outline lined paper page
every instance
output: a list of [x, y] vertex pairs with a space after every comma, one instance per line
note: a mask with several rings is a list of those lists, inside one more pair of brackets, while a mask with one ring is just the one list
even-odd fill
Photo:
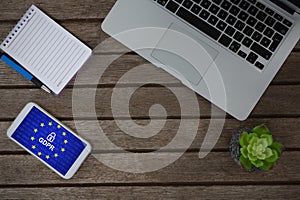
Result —
[[7, 38], [1, 45], [1, 49], [12, 57], [56, 94], [60, 93], [61, 91], [78, 71], [91, 55], [91, 50], [85, 45], [33, 5], [27, 12]]

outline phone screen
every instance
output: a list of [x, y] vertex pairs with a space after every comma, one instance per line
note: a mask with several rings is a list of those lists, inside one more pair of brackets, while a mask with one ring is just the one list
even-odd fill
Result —
[[71, 167], [75, 162], [87, 145], [73, 134], [67, 130], [64, 126], [58, 123], [40, 110], [36, 107], [34, 105], [27, 115], [14, 132], [11, 137], [22, 145], [34, 154], [59, 172], [65, 176]]

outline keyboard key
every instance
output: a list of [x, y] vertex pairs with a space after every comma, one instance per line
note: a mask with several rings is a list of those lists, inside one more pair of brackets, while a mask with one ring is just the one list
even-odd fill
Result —
[[254, 64], [258, 58], [258, 55], [254, 54], [256, 53], [251, 52], [248, 56], [246, 60], [252, 64]]
[[195, 15], [198, 15], [200, 12], [201, 11], [201, 7], [196, 4], [194, 4], [191, 10]]
[[231, 0], [229, 1], [235, 5], [238, 5], [239, 4], [241, 0]]
[[213, 15], [211, 15], [208, 20], [209, 23], [213, 25], [215, 25], [218, 21], [219, 19]]
[[283, 19], [284, 18], [280, 15], [276, 13], [274, 16], [274, 18], [278, 20], [278, 21], [282, 21]]
[[220, 43], [226, 47], [228, 47], [232, 41], [232, 39], [227, 36], [224, 34], [223, 34], [219, 40]]
[[243, 58], [246, 58], [247, 56], [247, 54], [241, 50], [238, 52], [238, 55]]
[[287, 34], [287, 33], [289, 29], [285, 26], [279, 22], [277, 22], [274, 27], [274, 29], [283, 35]]
[[234, 36], [234, 39], [239, 42], [241, 42], [244, 37], [244, 36], [241, 32], [237, 31]]
[[242, 31], [245, 26], [245, 23], [244, 23], [239, 20], [238, 20], [235, 25], [234, 27], [240, 31]]
[[226, 29], [225, 28], [227, 27], [227, 24], [224, 22], [220, 20], [217, 25], [217, 28], [222, 31]]
[[272, 9], [268, 8], [265, 9], [266, 13], [267, 13], [271, 16], [275, 15], [274, 14], [274, 11]]
[[214, 14], [217, 14], [220, 9], [219, 7], [213, 4], [210, 8], [209, 11]]
[[288, 21], [290, 20], [284, 19], [283, 24], [284, 24], [289, 27], [293, 26], [292, 25], [292, 22]]
[[167, 2], [167, 0], [157, 0], [157, 1], [160, 5], [165, 6]]
[[230, 36], [233, 36], [235, 32], [235, 29], [230, 26], [228, 26], [225, 31], [226, 34]]
[[252, 39], [256, 41], [257, 42], [259, 42], [261, 40], [262, 36], [263, 35], [258, 32], [256, 30], [252, 36]]
[[170, 1], [169, 2], [166, 7], [167, 9], [174, 13], [176, 12], [179, 7], [179, 5], [173, 1], [172, 0]]
[[245, 10], [247, 10], [249, 8], [250, 4], [251, 3], [247, 3], [249, 2], [243, 0], [240, 4], [239, 7]]
[[250, 3], [254, 4], [258, 1], [255, 0], [248, 0]]
[[268, 60], [271, 58], [272, 54], [270, 51], [258, 44], [259, 43], [254, 42], [254, 43], [251, 47], [250, 49], [265, 59]]
[[245, 21], [248, 17], [249, 15], [243, 11], [241, 11], [238, 16], [238, 17], [241, 21]]
[[230, 9], [229, 11], [232, 15], [236, 16], [240, 11], [241, 10], [237, 7], [233, 5]]
[[185, 0], [183, 4], [182, 4], [185, 8], [190, 9], [193, 4], [194, 3], [190, 0]]
[[274, 24], [276, 20], [273, 18], [269, 16], [269, 18], [268, 16], [265, 22], [268, 26], [272, 27]]
[[230, 24], [230, 25], [234, 25], [234, 24], [236, 21], [237, 19], [233, 16], [231, 15], [230, 14], [226, 20], [226, 22]]
[[178, 3], [181, 4], [183, 1], [184, 0], [174, 0]]
[[270, 38], [272, 37], [275, 32], [274, 30], [268, 27], [264, 32], [264, 36], [265, 35]]
[[200, 0], [191, 0], [198, 4], [202, 1]]
[[260, 44], [265, 47], [267, 48], [271, 43], [271, 40], [265, 37], [261, 40]]
[[283, 36], [279, 35], [281, 34], [276, 33], [275, 34], [272, 39], [274, 40], [272, 41], [276, 41], [281, 42], [283, 40]]
[[203, 0], [200, 5], [204, 8], [207, 9], [208, 9], [211, 4], [212, 3], [208, 0]]
[[255, 66], [259, 68], [261, 70], [265, 69], [264, 68], [264, 65], [258, 61], [255, 63]]
[[243, 31], [243, 33], [250, 37], [254, 31], [254, 29], [250, 28], [252, 27], [247, 26], [246, 27]]
[[253, 42], [250, 38], [247, 37], [245, 38], [244, 39], [242, 42], [243, 45], [249, 48]]
[[222, 11], [221, 9], [217, 16], [222, 19], [225, 20], [228, 15], [228, 13], [222, 9]]
[[218, 5], [221, 4], [222, 0], [212, 0], [214, 3]]
[[263, 4], [259, 2], [258, 3], [257, 1], [256, 6], [262, 10], [264, 10], [266, 6]]
[[273, 53], [275, 51], [283, 39], [283, 35], [282, 37], [280, 34], [276, 33], [275, 34], [272, 39], [273, 41], [269, 48], [269, 51], [270, 49]]
[[190, 13], [190, 12], [183, 8], [180, 8], [177, 13], [178, 16], [185, 20], [192, 25], [198, 29], [212, 38], [216, 40], [220, 37], [221, 33], [220, 31], [210, 25], [206, 22]]
[[262, 32], [266, 27], [266, 25], [260, 22], [259, 21], [255, 27], [256, 30], [260, 32]]
[[232, 4], [228, 1], [227, 0], [223, 0], [225, 1], [221, 4], [221, 6], [223, 9], [228, 11]]
[[241, 46], [241, 44], [236, 42], [235, 40], [234, 43], [233, 41], [229, 48], [230, 50], [236, 53], [240, 48]]
[[209, 18], [208, 17], [210, 16], [210, 13], [205, 10], [202, 10], [199, 16], [205, 20]]
[[258, 8], [256, 8], [256, 7], [252, 5], [248, 10], [248, 11], [250, 15], [255, 16], [257, 14], [258, 10]]
[[264, 21], [266, 19], [267, 15], [268, 14], [263, 13], [265, 12], [260, 11], [259, 12], [256, 17], [257, 17], [257, 19], [261, 20], [259, 21]]
[[255, 17], [250, 16], [246, 22], [247, 24], [253, 27], [257, 22], [257, 19], [253, 18]]

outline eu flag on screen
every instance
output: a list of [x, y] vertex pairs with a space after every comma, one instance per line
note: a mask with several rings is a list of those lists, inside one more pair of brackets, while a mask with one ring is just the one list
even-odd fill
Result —
[[56, 122], [34, 106], [12, 135], [14, 139], [51, 166], [63, 175], [66, 175], [69, 170], [73, 164], [75, 162], [86, 146], [87, 145], [67, 130], [60, 124]]

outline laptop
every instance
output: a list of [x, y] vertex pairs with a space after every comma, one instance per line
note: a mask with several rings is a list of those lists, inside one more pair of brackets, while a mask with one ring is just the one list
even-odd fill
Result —
[[300, 0], [294, 0], [118, 0], [104, 21], [102, 27], [105, 32], [155, 65], [163, 69], [180, 80], [183, 84], [239, 120], [246, 120], [298, 41], [300, 36]]

